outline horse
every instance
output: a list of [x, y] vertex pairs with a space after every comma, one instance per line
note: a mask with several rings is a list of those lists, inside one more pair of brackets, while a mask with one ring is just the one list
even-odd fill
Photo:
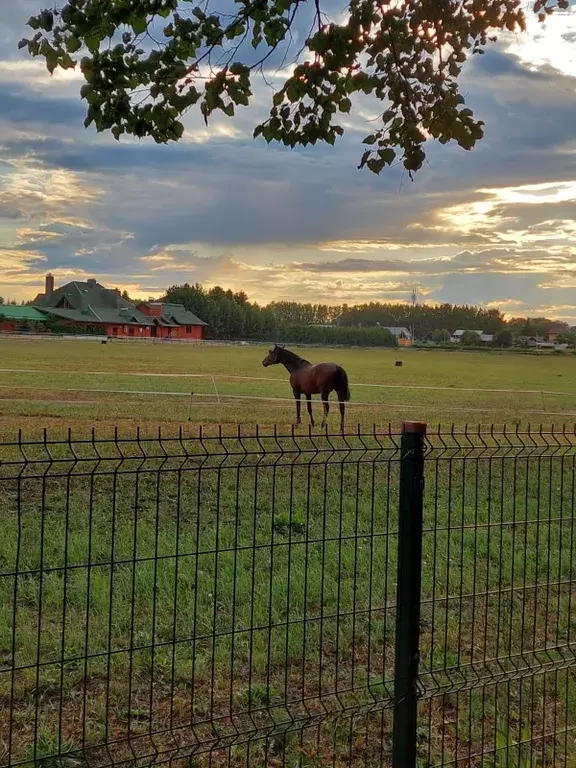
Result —
[[315, 424], [312, 412], [312, 394], [320, 394], [323, 402], [324, 414], [321, 426], [326, 426], [329, 409], [329, 396], [332, 391], [336, 392], [338, 398], [341, 417], [341, 431], [344, 432], [345, 403], [350, 400], [350, 393], [347, 373], [342, 367], [334, 363], [321, 363], [313, 365], [293, 352], [275, 344], [267, 356], [262, 362], [263, 367], [280, 364], [286, 368], [290, 375], [290, 380], [296, 402], [296, 426], [301, 425], [301, 395], [305, 394], [307, 401], [307, 407], [312, 428]]

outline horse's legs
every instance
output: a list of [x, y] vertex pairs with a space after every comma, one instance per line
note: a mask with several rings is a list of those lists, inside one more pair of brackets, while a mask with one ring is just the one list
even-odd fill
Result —
[[299, 426], [301, 423], [301, 391], [294, 389], [294, 396], [296, 400], [296, 426]]
[[344, 433], [344, 428], [345, 408], [345, 404], [343, 400], [339, 400], [339, 406], [341, 417], [341, 432]]
[[307, 408], [309, 415], [312, 428], [315, 424], [312, 412], [312, 403], [311, 394], [306, 394], [307, 404]]
[[326, 425], [329, 412], [329, 392], [323, 392], [321, 396], [323, 404], [323, 418], [321, 426], [323, 429]]

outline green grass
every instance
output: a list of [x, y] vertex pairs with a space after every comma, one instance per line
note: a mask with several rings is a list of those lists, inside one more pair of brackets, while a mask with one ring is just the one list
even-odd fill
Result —
[[[97, 745], [131, 736], [138, 755], [254, 729], [271, 732], [271, 740], [232, 748], [229, 759], [216, 751], [211, 765], [332, 766], [389, 765], [394, 659], [398, 508], [398, 461], [344, 459], [340, 437], [329, 442], [341, 450], [325, 465], [308, 453], [262, 460], [256, 471], [253, 457], [241, 461], [242, 445], [256, 451], [256, 441], [226, 443], [239, 456], [200, 463], [198, 456], [220, 444], [190, 440], [192, 426], [180, 441], [163, 443], [165, 451], [191, 454], [184, 468], [176, 458], [161, 466], [158, 459], [124, 461], [122, 474], [104, 472], [116, 464], [54, 465], [46, 477], [44, 464], [18, 477], [18, 465], [0, 465], [0, 761], [5, 766], [12, 706], [12, 761], [71, 766], [80, 763], [82, 746], [93, 747], [86, 760], [94, 767], [109, 759]], [[565, 455], [526, 458], [521, 452], [491, 459], [476, 452], [466, 461], [446, 458], [427, 467], [423, 561], [421, 666], [424, 695], [420, 706], [420, 765], [435, 766], [458, 758], [466, 766], [526, 765], [527, 748], [513, 746], [528, 732], [541, 765], [568, 766], [576, 754], [573, 735], [541, 738], [576, 722], [576, 684], [569, 661], [574, 635], [574, 449]], [[261, 369], [262, 350], [243, 348], [196, 348], [3, 341], [3, 367], [54, 371], [32, 380], [43, 387], [132, 387], [187, 391], [187, 379], [129, 378], [128, 372], [197, 372], [278, 377], [278, 383], [218, 379], [218, 391], [286, 395], [285, 373]], [[356, 382], [507, 388], [554, 388], [568, 392], [574, 358], [403, 351], [312, 351], [310, 359], [338, 359]], [[3, 404], [1, 427], [5, 437], [19, 427], [35, 435], [44, 424], [69, 426], [82, 438], [94, 421], [105, 435], [119, 420], [123, 434], [135, 434], [126, 401], [116, 397], [91, 406], [45, 402], [30, 416], [27, 403]], [[177, 422], [165, 428], [172, 433], [188, 416], [177, 411], [180, 400], [141, 399], [142, 413], [131, 413], [149, 435], [157, 422]], [[366, 397], [414, 398], [415, 410], [404, 414], [439, 422], [442, 393], [365, 388]], [[236, 422], [273, 424], [279, 412], [265, 405], [229, 408], [228, 434]], [[300, 736], [285, 725], [302, 717], [319, 718], [328, 713], [321, 726]], [[522, 421], [519, 396], [494, 395], [513, 421]], [[31, 385], [32, 376], [2, 372], [2, 383], [15, 388]], [[205, 405], [194, 421], [210, 423], [207, 434], [214, 435], [218, 411]], [[331, 449], [323, 437], [301, 438], [302, 448]], [[17, 447], [2, 447], [0, 460], [22, 458]], [[110, 747], [116, 761], [130, 756], [123, 742]], [[44, 447], [25, 447], [28, 458], [46, 457]], [[54, 458], [72, 457], [69, 447], [50, 448]], [[92, 446], [76, 446], [77, 457], [95, 456]], [[208, 754], [180, 764], [210, 766]], [[143, 445], [145, 453], [162, 456], [158, 442]], [[365, 409], [363, 423], [372, 424], [380, 411]], [[122, 449], [133, 457], [143, 455], [135, 442]], [[119, 456], [110, 442], [101, 448], [103, 456]], [[85, 371], [113, 371], [97, 381]], [[339, 714], [347, 706], [358, 708], [353, 718]], [[485, 403], [485, 396], [469, 392], [470, 401]]]
[[[61, 342], [0, 340], [0, 368], [34, 370], [38, 373], [0, 372], [0, 395], [2, 399], [2, 421], [5, 427], [44, 425], [48, 419], [69, 423], [165, 422], [242, 424], [292, 424], [295, 412], [285, 370], [278, 368], [265, 369], [260, 365], [266, 351], [264, 347], [172, 346], [66, 341]], [[348, 405], [348, 425], [397, 424], [405, 419], [423, 419], [433, 423], [560, 423], [574, 420], [574, 403], [576, 359], [574, 355], [522, 355], [507, 353], [454, 352], [407, 349], [389, 350], [304, 349], [299, 352], [315, 362], [334, 359], [348, 370], [354, 404]], [[149, 395], [72, 391], [71, 390], [139, 390], [180, 394]], [[177, 374], [181, 376], [133, 376], [134, 373]], [[337, 408], [333, 404], [330, 424], [337, 425]], [[321, 419], [321, 407], [316, 401], [315, 410], [317, 424]], [[503, 392], [458, 391], [499, 389]], [[394, 365], [396, 359], [403, 362], [402, 368]], [[304, 424], [308, 420], [303, 402]], [[279, 398], [274, 401], [249, 398]], [[367, 385], [394, 385], [388, 388]]]

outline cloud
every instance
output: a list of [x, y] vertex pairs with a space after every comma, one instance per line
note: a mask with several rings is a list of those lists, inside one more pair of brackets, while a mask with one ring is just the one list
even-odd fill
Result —
[[[573, 242], [576, 229], [576, 143], [573, 137], [576, 81], [572, 50], [576, 21], [574, 12], [550, 22], [531, 39], [505, 36], [483, 56], [475, 56], [465, 69], [463, 88], [477, 116], [486, 122], [486, 139], [471, 153], [430, 144], [428, 162], [412, 184], [396, 169], [378, 177], [356, 170], [363, 137], [371, 127], [379, 106], [362, 95], [355, 115], [346, 118], [347, 135], [333, 147], [304, 148], [293, 151], [252, 141], [252, 127], [269, 109], [271, 88], [256, 82], [254, 110], [239, 110], [233, 122], [217, 118], [206, 127], [198, 114], [186, 115], [186, 131], [180, 145], [157, 146], [148, 141], [124, 140], [120, 143], [82, 127], [86, 107], [78, 98], [79, 72], [49, 76], [41, 62], [24, 57], [15, 47], [29, 15], [38, 10], [38, 0], [21, 0], [11, 6], [0, 32], [0, 147], [0, 292], [26, 299], [41, 287], [45, 270], [53, 270], [58, 281], [93, 276], [142, 296], [160, 294], [167, 285], [188, 281], [244, 289], [261, 303], [280, 298], [332, 302], [407, 299], [415, 282], [427, 301], [465, 301], [525, 311], [547, 307], [574, 317], [567, 285], [576, 283], [576, 257]], [[278, 83], [280, 58], [270, 61], [270, 79]], [[295, 32], [304, 38], [305, 23]]]

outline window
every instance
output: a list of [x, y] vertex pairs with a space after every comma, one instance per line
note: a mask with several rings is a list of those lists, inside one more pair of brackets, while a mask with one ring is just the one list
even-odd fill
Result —
[[118, 327], [113, 327], [112, 331], [112, 335], [114, 336], [118, 336]]
[[129, 329], [129, 334], [130, 336], [134, 336], [134, 328], [131, 326]]
[[186, 333], [188, 334], [192, 333], [192, 326], [188, 325], [186, 327]]

